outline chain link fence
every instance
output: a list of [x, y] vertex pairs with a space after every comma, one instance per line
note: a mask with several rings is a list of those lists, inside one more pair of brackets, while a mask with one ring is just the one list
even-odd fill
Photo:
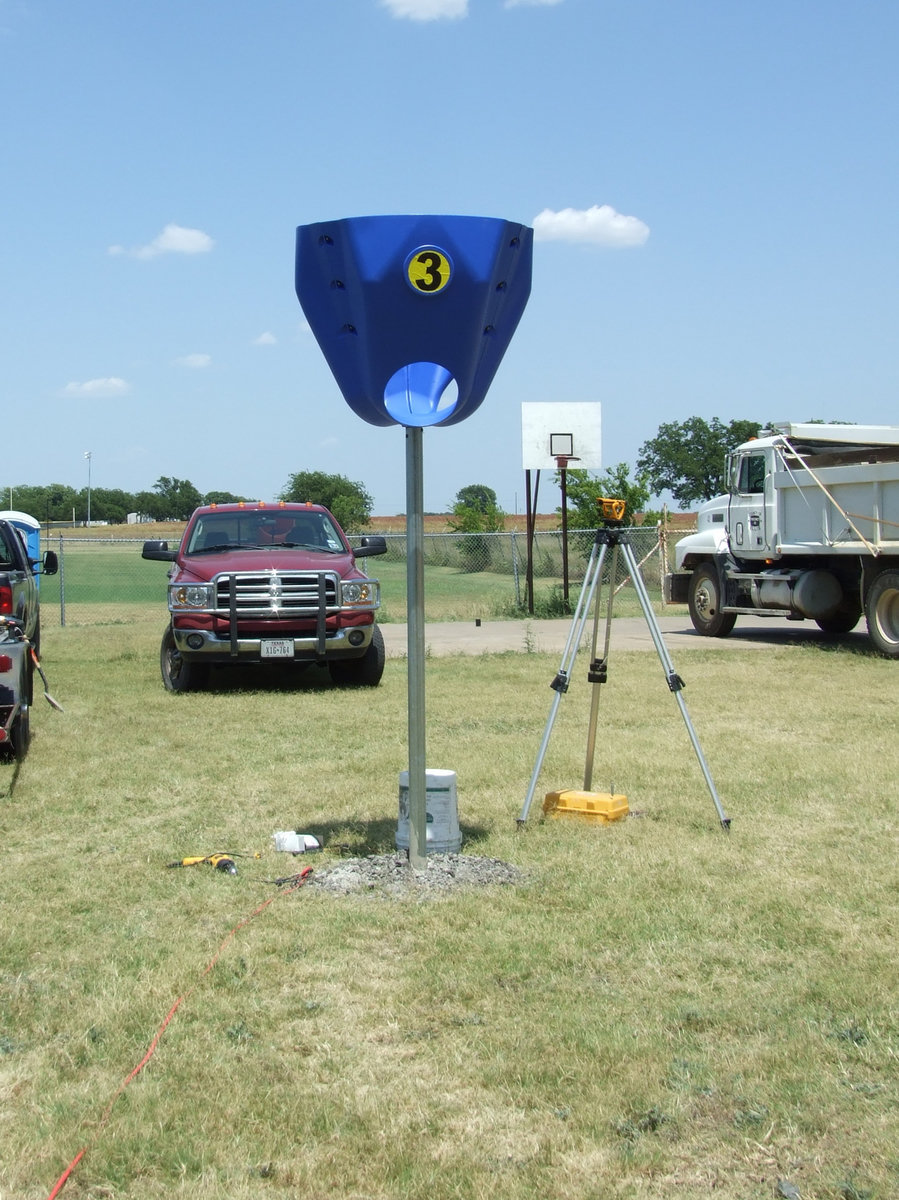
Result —
[[[135, 606], [152, 606], [165, 622], [168, 564], [141, 559], [143, 539], [65, 535], [61, 532], [42, 536], [42, 549], [54, 549], [59, 557], [59, 574], [40, 579], [43, 624], [71, 625], [121, 623]], [[527, 584], [528, 546], [525, 532], [494, 533], [424, 533], [425, 615], [428, 621], [469, 619], [472, 615], [495, 620], [529, 616]], [[535, 532], [532, 551], [534, 608], [536, 618], [565, 616], [573, 609], [595, 538], [595, 531], [569, 530], [567, 552], [569, 603], [565, 601], [565, 547], [561, 530]], [[386, 533], [387, 554], [364, 563], [362, 568], [381, 581], [382, 605], [380, 620], [406, 621], [406, 533]], [[661, 583], [675, 540], [690, 530], [669, 531], [662, 525], [627, 530], [648, 591], [659, 612], [663, 603]], [[614, 584], [623, 590], [615, 611], [639, 613], [635, 594], [626, 585], [622, 562]], [[606, 556], [603, 587], [609, 586], [612, 556]]]

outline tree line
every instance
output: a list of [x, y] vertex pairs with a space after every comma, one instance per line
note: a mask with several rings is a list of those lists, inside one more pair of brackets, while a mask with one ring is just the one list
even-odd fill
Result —
[[568, 470], [566, 484], [571, 526], [594, 529], [597, 523], [597, 497], [602, 496], [625, 500], [625, 524], [633, 524], [640, 513], [646, 522], [661, 515], [649, 507], [650, 500], [668, 492], [682, 511], [726, 492], [726, 462], [728, 453], [740, 444], [758, 435], [763, 425], [753, 420], [735, 419], [726, 424], [717, 418], [707, 421], [696, 416], [683, 421], [663, 423], [654, 438], [647, 440], [640, 448], [633, 478], [628, 464], [622, 461], [599, 475], [582, 470]]
[[[77, 489], [63, 484], [35, 485], [5, 485], [0, 493], [0, 506], [26, 512], [43, 523], [95, 523], [124, 524], [131, 513], [151, 521], [185, 521], [196, 508], [204, 504], [244, 502], [252, 503], [257, 499], [223, 491], [200, 492], [190, 480], [161, 476], [151, 490], [136, 492], [98, 487]], [[317, 472], [302, 472], [291, 475], [276, 499], [324, 504], [334, 514], [345, 529], [358, 529], [366, 525], [372, 513], [373, 501], [363, 485], [341, 476]]]
[[[663, 423], [655, 436], [641, 445], [633, 477], [629, 463], [619, 463], [599, 475], [573, 468], [566, 473], [568, 503], [574, 525], [589, 528], [596, 524], [596, 498], [602, 494], [626, 500], [626, 522], [630, 523], [638, 512], [647, 514], [650, 498], [668, 492], [683, 510], [726, 491], [725, 468], [727, 453], [739, 444], [759, 434], [762, 423], [746, 419], [722, 420], [691, 417], [684, 421]], [[89, 506], [91, 522], [124, 523], [131, 512], [155, 521], [186, 520], [200, 504], [247, 501], [255, 499], [223, 491], [201, 493], [190, 481], [162, 475], [149, 491], [130, 493], [116, 488], [75, 489], [63, 484], [6, 486], [2, 491], [12, 507], [47, 522], [87, 521]], [[373, 500], [364, 485], [338, 474], [301, 472], [291, 475], [276, 499], [320, 503], [331, 510], [345, 529], [365, 528], [373, 512]], [[461, 533], [490, 532], [503, 528], [503, 515], [493, 490], [482, 484], [471, 484], [459, 491], [452, 506], [451, 527]]]

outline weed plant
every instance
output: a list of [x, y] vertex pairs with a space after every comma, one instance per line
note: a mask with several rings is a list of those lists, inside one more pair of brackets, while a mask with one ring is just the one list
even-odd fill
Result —
[[[61, 1196], [139, 1200], [178, 1196], [199, 1200], [454, 1200], [771, 1198], [795, 1188], [803, 1200], [899, 1195], [896, 736], [897, 665], [866, 653], [796, 645], [767, 651], [707, 648], [678, 655], [688, 707], [733, 829], [723, 832], [655, 654], [621, 652], [602, 691], [593, 788], [626, 792], [633, 815], [609, 826], [540, 818], [543, 792], [582, 784], [590, 692], [585, 667], [561, 703], [529, 824], [516, 825], [549, 710], [556, 659], [526, 652], [428, 660], [428, 765], [456, 770], [464, 852], [516, 863], [527, 882], [410, 901], [373, 893], [339, 896], [308, 888], [284, 895], [271, 881], [306, 863], [273, 851], [273, 830], [313, 832], [325, 848], [309, 862], [320, 872], [344, 855], [389, 852], [396, 829], [398, 774], [407, 764], [405, 663], [392, 659], [377, 691], [337, 690], [314, 670], [300, 677], [224, 679], [212, 690], [177, 697], [162, 690], [157, 663], [159, 617], [135, 623], [45, 631], [44, 667], [64, 714], [36, 701], [32, 751], [20, 768], [0, 767], [0, 1195], [43, 1200], [78, 1149], [87, 1149]], [[247, 852], [233, 877], [204, 866], [167, 870], [169, 861], [223, 850]], [[144, 1068], [102, 1116], [180, 995], [185, 997]]]

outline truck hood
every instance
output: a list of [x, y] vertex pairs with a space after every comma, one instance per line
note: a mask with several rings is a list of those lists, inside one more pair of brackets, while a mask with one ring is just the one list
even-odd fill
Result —
[[681, 538], [675, 545], [675, 569], [680, 572], [686, 564], [689, 565], [691, 558], [708, 556], [726, 552], [728, 548], [727, 519], [729, 495], [721, 495], [706, 502], [699, 510], [697, 516], [697, 532]]
[[250, 572], [333, 571], [342, 578], [363, 578], [362, 574], [356, 566], [353, 555], [349, 553], [324, 553], [319, 551], [272, 547], [274, 548], [237, 548], [219, 552], [202, 553], [177, 559], [176, 570], [179, 576], [188, 574], [198, 581], [209, 581], [219, 574], [234, 572]]

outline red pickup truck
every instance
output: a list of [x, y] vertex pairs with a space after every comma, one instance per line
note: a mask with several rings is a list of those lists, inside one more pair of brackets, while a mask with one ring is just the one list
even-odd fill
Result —
[[355, 560], [387, 553], [383, 536], [363, 537], [361, 546], [354, 550], [332, 514], [320, 505], [283, 502], [206, 505], [192, 513], [177, 551], [163, 541], [145, 541], [142, 553], [144, 559], [171, 561], [167, 600], [171, 618], [161, 644], [162, 680], [169, 691], [182, 692], [204, 685], [212, 665], [276, 664], [326, 664], [336, 685], [375, 686], [381, 681], [385, 656], [383, 638], [374, 620], [380, 601], [380, 583], [362, 573]]

